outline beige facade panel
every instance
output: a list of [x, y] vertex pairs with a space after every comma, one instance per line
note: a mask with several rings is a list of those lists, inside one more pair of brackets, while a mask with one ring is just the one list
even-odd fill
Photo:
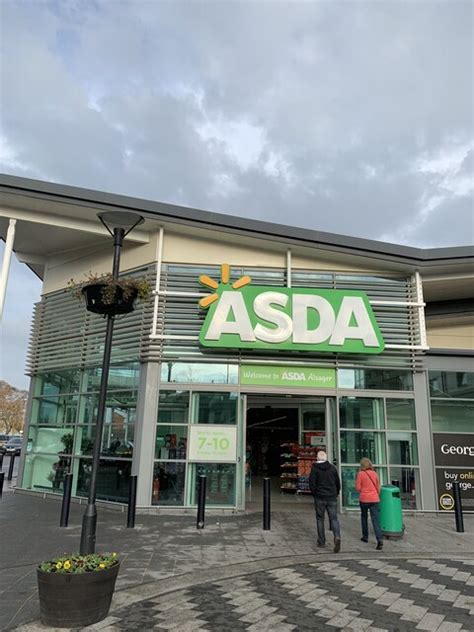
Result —
[[474, 320], [472, 322], [454, 325], [449, 325], [433, 324], [427, 323], [427, 329], [428, 345], [434, 349], [455, 349], [474, 350]]
[[[164, 234], [162, 259], [164, 263], [207, 265], [218, 265], [225, 262], [232, 266], [285, 268], [287, 263], [287, 249], [284, 244], [261, 238], [255, 239], [211, 231], [197, 230], [194, 235], [189, 234], [187, 229], [179, 233], [165, 230]], [[104, 245], [68, 251], [49, 258], [46, 263], [43, 293], [47, 293], [64, 288], [70, 279], [80, 280], [90, 271], [102, 274], [110, 271], [112, 264], [112, 240], [106, 248]], [[311, 256], [311, 249], [306, 248], [307, 255], [292, 251], [292, 268], [323, 271], [338, 271], [351, 273], [386, 274], [391, 271], [380, 267], [372, 267], [373, 260], [357, 257], [359, 264], [347, 260], [347, 256], [331, 253], [329, 257]], [[158, 232], [152, 232], [148, 244], [138, 245], [125, 241], [122, 255], [121, 270], [137, 268], [157, 260]]]
[[[165, 232], [163, 247], [163, 261], [169, 263], [186, 263], [200, 265], [217, 265], [224, 262], [236, 266], [286, 268], [286, 255], [287, 249], [284, 244], [278, 244], [272, 241], [263, 239], [243, 239], [236, 236], [231, 236], [227, 233], [219, 233], [217, 236], [215, 231], [210, 231], [206, 234], [202, 231], [196, 236]], [[375, 269], [368, 264], [364, 265], [362, 256], [360, 265], [339, 262], [334, 256], [330, 258], [322, 257], [302, 256], [293, 252], [292, 259], [292, 268], [323, 270], [337, 270], [357, 273], [362, 272], [379, 273], [387, 270]], [[343, 255], [337, 257], [342, 259]]]

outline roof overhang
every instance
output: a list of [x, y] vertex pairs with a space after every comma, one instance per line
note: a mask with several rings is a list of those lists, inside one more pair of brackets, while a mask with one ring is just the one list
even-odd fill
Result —
[[9, 218], [18, 219], [15, 241], [15, 251], [20, 260], [26, 263], [41, 277], [44, 264], [49, 257], [68, 251], [90, 247], [108, 247], [110, 237], [103, 226], [97, 220], [97, 212], [107, 210], [125, 210], [138, 212], [146, 218], [145, 224], [131, 233], [127, 240], [131, 244], [145, 244], [159, 227], [195, 233], [202, 230], [228, 234], [229, 239], [243, 241], [265, 239], [279, 248], [291, 248], [308, 254], [308, 249], [333, 258], [365, 258], [379, 262], [394, 270], [421, 271], [426, 282], [440, 283], [445, 287], [453, 287], [452, 283], [458, 283], [460, 289], [469, 287], [464, 277], [472, 277], [474, 266], [474, 246], [446, 248], [423, 249], [391, 244], [237, 217], [163, 203], [7, 175], [0, 175], [0, 237], [5, 239]]

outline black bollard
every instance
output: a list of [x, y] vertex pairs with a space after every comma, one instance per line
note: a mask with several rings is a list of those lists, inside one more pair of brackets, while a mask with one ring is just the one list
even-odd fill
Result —
[[3, 467], [3, 464], [4, 454], [2, 451], [0, 454], [0, 469], [4, 468]]
[[4, 472], [0, 472], [0, 498], [2, 497], [3, 491], [3, 487], [5, 474]]
[[395, 479], [391, 481], [392, 486], [398, 487], [400, 490], [400, 485], [399, 481]]
[[205, 513], [206, 491], [206, 475], [199, 475], [198, 480], [198, 499], [197, 516], [197, 520], [196, 529], [203, 529], [205, 524]]
[[271, 530], [271, 495], [270, 488], [271, 478], [264, 478], [263, 481], [263, 530]]
[[463, 513], [461, 497], [460, 482], [454, 482], [453, 487], [454, 507], [455, 515], [456, 531], [459, 533], [464, 533], [464, 528]]
[[12, 453], [10, 457], [10, 460], [8, 473], [7, 480], [10, 481], [11, 481], [13, 477], [13, 473], [14, 465], [16, 454], [14, 453]]
[[70, 506], [72, 487], [73, 474], [68, 472], [65, 476], [63, 487], [63, 494], [61, 511], [60, 522], [60, 527], [67, 527], [68, 525]]
[[128, 507], [127, 518], [127, 528], [134, 528], [135, 524], [136, 505], [137, 483], [137, 477], [135, 474], [134, 476], [130, 476], [129, 487]]

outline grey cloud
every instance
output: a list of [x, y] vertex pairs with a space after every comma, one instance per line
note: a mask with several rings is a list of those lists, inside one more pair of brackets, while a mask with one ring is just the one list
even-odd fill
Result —
[[[334, 232], [428, 246], [472, 243], [472, 153], [466, 156], [454, 175], [418, 169], [419, 161], [444, 160], [473, 140], [472, 51], [473, 6], [471, 2], [230, 2], [35, 2], [2, 2], [2, 40], [4, 63], [1, 88], [3, 141], [8, 151], [1, 165], [6, 172], [214, 210]], [[235, 129], [247, 124], [248, 148], [236, 143]]]

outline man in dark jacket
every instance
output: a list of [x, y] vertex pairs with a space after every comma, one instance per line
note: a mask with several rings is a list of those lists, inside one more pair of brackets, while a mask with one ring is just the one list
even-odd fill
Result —
[[310, 490], [314, 497], [315, 503], [317, 530], [318, 537], [317, 542], [317, 547], [325, 548], [325, 537], [324, 518], [327, 510], [331, 530], [334, 536], [334, 553], [339, 552], [341, 544], [340, 527], [337, 515], [337, 497], [340, 491], [341, 486], [338, 472], [335, 466], [328, 462], [326, 453], [320, 450], [317, 454], [317, 461], [313, 464], [309, 481]]

